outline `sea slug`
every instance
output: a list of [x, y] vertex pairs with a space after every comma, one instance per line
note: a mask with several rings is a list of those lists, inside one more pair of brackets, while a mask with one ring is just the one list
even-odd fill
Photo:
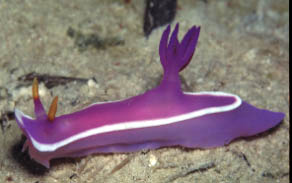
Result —
[[123, 100], [110, 102], [95, 103], [80, 111], [55, 117], [57, 106], [57, 96], [53, 101], [48, 114], [45, 111], [38, 94], [38, 84], [36, 78], [33, 83], [33, 94], [35, 119], [15, 108], [15, 114], [17, 123], [27, 138], [23, 150], [28, 149], [32, 158], [46, 167], [50, 166], [49, 161], [54, 158], [65, 157], [79, 157], [94, 153], [123, 152], [132, 152], [144, 149], [153, 149], [166, 146], [180, 146], [192, 148], [206, 148], [222, 146], [239, 137], [254, 135], [274, 127], [282, 121], [285, 115], [279, 112], [273, 112], [255, 107], [242, 100], [237, 95], [221, 92], [207, 92], [189, 93], [181, 91], [181, 84], [178, 73], [185, 68], [191, 60], [197, 44], [200, 31], [200, 27], [194, 26], [187, 32], [180, 43], [177, 38], [179, 24], [177, 24], [169, 40], [170, 26], [163, 32], [159, 48], [160, 58], [164, 73], [162, 80], [157, 87], [140, 95]]

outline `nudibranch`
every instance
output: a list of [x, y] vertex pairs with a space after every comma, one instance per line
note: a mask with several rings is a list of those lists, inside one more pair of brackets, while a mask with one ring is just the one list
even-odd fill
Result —
[[240, 99], [237, 95], [221, 92], [205, 92], [191, 93], [182, 91], [178, 73], [188, 65], [195, 51], [201, 27], [194, 26], [186, 33], [180, 43], [177, 37], [179, 28], [178, 23], [169, 39], [170, 25], [163, 32], [159, 47], [160, 58], [164, 73], [162, 80], [157, 87], [142, 94], [128, 99], [110, 102], [95, 103], [82, 110], [69, 114], [62, 115], [56, 117], [57, 103], [58, 97], [54, 99], [47, 115], [39, 97], [37, 79], [34, 80], [32, 89], [34, 105], [35, 119], [16, 109], [15, 114], [17, 123], [27, 138], [23, 150], [28, 148], [29, 156], [46, 167], [50, 166], [49, 161], [54, 158], [65, 157], [79, 157], [94, 153], [127, 152], [132, 152], [144, 149], [153, 149], [168, 146], [181, 146], [191, 148], [208, 148], [226, 145], [235, 138], [254, 135], [272, 128], [281, 122], [285, 115], [279, 112], [274, 112], [257, 108]]

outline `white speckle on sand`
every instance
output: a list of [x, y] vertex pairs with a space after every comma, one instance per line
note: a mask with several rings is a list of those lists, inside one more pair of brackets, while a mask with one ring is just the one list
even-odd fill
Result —
[[149, 158], [149, 162], [148, 166], [151, 167], [155, 166], [157, 163], [157, 157], [155, 155], [151, 154], [150, 154]]

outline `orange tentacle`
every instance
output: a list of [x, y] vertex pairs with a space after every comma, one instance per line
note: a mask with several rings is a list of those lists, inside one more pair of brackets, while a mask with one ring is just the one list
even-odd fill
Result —
[[38, 81], [36, 77], [33, 79], [32, 92], [34, 101], [35, 100], [39, 99], [38, 85]]
[[53, 121], [55, 118], [55, 117], [57, 110], [58, 96], [56, 96], [53, 100], [50, 107], [48, 114], [48, 119], [49, 121]]

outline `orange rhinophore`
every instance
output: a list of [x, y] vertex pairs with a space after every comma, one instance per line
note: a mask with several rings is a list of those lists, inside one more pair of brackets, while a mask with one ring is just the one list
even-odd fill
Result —
[[50, 107], [48, 114], [48, 119], [49, 121], [53, 121], [55, 119], [56, 111], [57, 113], [57, 108], [58, 96], [56, 96], [53, 100]]
[[38, 86], [38, 81], [36, 77], [35, 77], [33, 81], [32, 91], [33, 97], [34, 101], [35, 100], [39, 99]]

